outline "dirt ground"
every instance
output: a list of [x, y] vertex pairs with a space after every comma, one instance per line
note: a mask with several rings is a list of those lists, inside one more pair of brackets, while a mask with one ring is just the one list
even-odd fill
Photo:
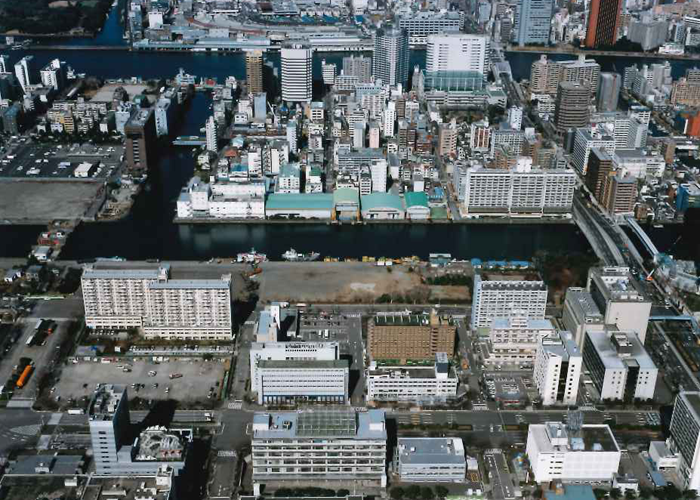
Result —
[[285, 263], [269, 262], [262, 265], [263, 272], [252, 279], [260, 283], [259, 295], [261, 300], [266, 301], [361, 303], [371, 303], [384, 294], [391, 294], [397, 292], [406, 292], [421, 286], [418, 274], [408, 272], [407, 266], [395, 266], [387, 268], [367, 263]]
[[102, 184], [97, 182], [86, 182], [14, 181], [12, 182], [0, 182], [0, 219], [6, 220], [16, 223], [43, 223], [57, 219], [77, 219], [85, 215], [94, 202], [98, 191], [102, 188]]

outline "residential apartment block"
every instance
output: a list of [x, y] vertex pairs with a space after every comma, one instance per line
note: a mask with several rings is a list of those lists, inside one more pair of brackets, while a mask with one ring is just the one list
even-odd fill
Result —
[[219, 280], [192, 280], [170, 279], [170, 265], [164, 264], [155, 269], [96, 269], [90, 265], [85, 267], [81, 278], [86, 324], [89, 328], [141, 328], [144, 335], [148, 338], [160, 337], [178, 339], [207, 340], [231, 340], [232, 331], [231, 276], [226, 274]]
[[456, 328], [451, 320], [438, 316], [437, 312], [433, 310], [430, 314], [417, 314], [401, 312], [379, 313], [369, 320], [368, 329], [368, 346], [370, 356], [376, 360], [432, 360], [439, 351], [445, 353], [451, 358], [454, 351], [455, 336]]
[[522, 311], [529, 319], [544, 319], [545, 309], [547, 302], [547, 288], [543, 281], [527, 281], [500, 279], [495, 275], [476, 274], [474, 280], [474, 288], [471, 322], [472, 329], [483, 327], [490, 327], [494, 318], [501, 318], [510, 316], [511, 312], [515, 310]]
[[667, 441], [669, 450], [678, 457], [678, 474], [683, 482], [684, 489], [696, 491], [700, 489], [700, 392], [681, 392], [676, 397], [669, 430], [670, 437]]
[[534, 363], [539, 343], [544, 338], [554, 334], [556, 330], [553, 324], [547, 319], [529, 319], [524, 311], [514, 310], [509, 317], [499, 317], [492, 320], [488, 335], [488, 340], [486, 344], [487, 356], [484, 360], [485, 364], [491, 365]]
[[360, 412], [344, 410], [330, 411], [310, 411], [259, 413], [254, 415], [252, 430], [252, 474], [254, 483], [324, 480], [359, 481], [375, 483], [382, 487], [386, 486], [386, 469], [387, 435], [384, 410], [372, 410]]

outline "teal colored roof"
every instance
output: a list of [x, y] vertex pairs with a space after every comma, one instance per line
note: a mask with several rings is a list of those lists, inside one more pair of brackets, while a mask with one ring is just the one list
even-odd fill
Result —
[[554, 491], [545, 491], [545, 497], [548, 500], [594, 500], [596, 498], [590, 485], [564, 485], [564, 494], [558, 494]]
[[428, 195], [424, 192], [407, 192], [405, 196], [406, 207], [409, 208], [413, 206], [420, 206], [428, 208]]
[[336, 190], [333, 194], [333, 202], [336, 204], [344, 202], [353, 202], [358, 204], [358, 207], [360, 202], [359, 191], [355, 189], [349, 188], [343, 188]]
[[326, 193], [275, 193], [268, 196], [266, 204], [266, 209], [271, 210], [300, 209], [326, 209], [330, 211], [333, 206], [333, 195]]
[[300, 168], [298, 163], [289, 163], [281, 166], [279, 172], [279, 177], [293, 177], [300, 178]]
[[401, 198], [397, 195], [386, 193], [373, 193], [361, 197], [361, 204], [362, 210], [369, 210], [377, 208], [392, 208], [400, 211], [404, 210]]

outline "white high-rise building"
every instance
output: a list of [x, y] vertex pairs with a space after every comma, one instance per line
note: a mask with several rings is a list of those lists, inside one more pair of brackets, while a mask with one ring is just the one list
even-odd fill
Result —
[[63, 88], [65, 81], [65, 77], [64, 64], [58, 59], [54, 59], [40, 71], [41, 84], [46, 87], [52, 88], [57, 91]]
[[214, 117], [215, 116], [210, 116], [206, 123], [206, 129], [205, 127], [206, 137], [206, 147], [208, 151], [216, 153], [218, 150], [218, 125]]
[[312, 96], [312, 50], [306, 46], [299, 44], [292, 44], [281, 49], [281, 75], [282, 97], [283, 101], [290, 103], [307, 103], [311, 102]]
[[683, 482], [683, 489], [700, 491], [700, 392], [680, 392], [676, 398], [669, 428], [669, 437], [667, 441], [669, 450], [678, 456], [678, 474]]
[[6, 73], [10, 72], [9, 69], [10, 69], [9, 56], [2, 54], [0, 54], [0, 73]]
[[493, 319], [507, 317], [514, 310], [522, 311], [525, 316], [532, 319], [544, 319], [547, 297], [547, 288], [543, 281], [521, 281], [485, 279], [481, 274], [476, 274], [474, 280], [474, 291], [471, 324], [472, 329], [483, 327], [490, 327]]
[[36, 71], [34, 65], [33, 56], [26, 56], [15, 64], [15, 75], [25, 93], [32, 84], [32, 80]]
[[511, 128], [515, 130], [521, 130], [522, 126], [523, 112], [523, 108], [521, 107], [513, 106], [508, 109], [508, 123]]
[[554, 334], [556, 330], [553, 324], [547, 319], [529, 319], [524, 311], [513, 310], [507, 317], [494, 318], [491, 323], [487, 345], [487, 357], [483, 358], [485, 364], [492, 365], [534, 363], [537, 349], [541, 339]]
[[380, 192], [385, 193], [387, 189], [388, 165], [386, 160], [382, 159], [372, 162], [370, 169], [372, 182], [372, 192]]
[[426, 72], [451, 71], [472, 71], [481, 73], [485, 79], [490, 69], [490, 37], [486, 35], [481, 35], [458, 33], [448, 33], [448, 34], [428, 36], [426, 67]]
[[384, 114], [383, 127], [383, 132], [385, 137], [393, 137], [395, 134], [395, 125], [397, 116], [396, 113], [396, 107], [394, 101], [390, 101], [387, 106], [383, 113]]
[[361, 149], [365, 147], [365, 137], [366, 123], [363, 121], [359, 121], [354, 124], [352, 132], [353, 143], [353, 147], [357, 149]]
[[533, 378], [543, 405], [547, 406], [556, 404], [569, 405], [576, 405], [582, 366], [582, 358], [581, 353], [570, 332], [563, 331], [541, 339], [536, 355]]
[[337, 66], [332, 63], [327, 63], [324, 58], [322, 61], [322, 76], [324, 85], [334, 85], [337, 73]]
[[582, 350], [583, 358], [591, 380], [595, 386], [601, 401], [649, 400], [653, 399], [658, 375], [658, 369], [644, 347], [636, 333], [632, 331], [620, 331], [614, 328], [601, 330], [585, 329], [584, 334], [584, 341]]
[[379, 148], [380, 142], [380, 128], [378, 122], [372, 121], [369, 126], [369, 148]]
[[296, 120], [291, 120], [287, 123], [286, 130], [286, 134], [287, 140], [289, 147], [289, 153], [296, 154], [298, 150], [297, 135], [297, 124]]

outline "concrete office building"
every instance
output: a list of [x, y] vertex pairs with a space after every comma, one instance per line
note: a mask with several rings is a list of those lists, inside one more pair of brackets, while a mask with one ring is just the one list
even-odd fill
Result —
[[249, 94], [257, 94], [263, 92], [263, 52], [259, 50], [246, 51], [246, 81]]
[[541, 339], [537, 351], [534, 367], [533, 379], [543, 405], [547, 406], [560, 404], [565, 405], [576, 405], [582, 367], [582, 355], [570, 332], [562, 331]]
[[605, 185], [609, 176], [613, 173], [614, 167], [613, 160], [606, 150], [597, 148], [592, 148], [589, 154], [588, 167], [585, 176], [585, 183], [588, 189], [599, 202], [603, 202], [603, 196]]
[[164, 466], [169, 466], [177, 475], [185, 468], [187, 454], [192, 440], [192, 429], [174, 430], [169, 431], [162, 427], [153, 427], [143, 430], [133, 443], [129, 443], [130, 423], [127, 392], [125, 386], [102, 384], [94, 393], [88, 407], [88, 417], [96, 475], [122, 476], [145, 475], [155, 475]]
[[461, 438], [416, 438], [400, 437], [396, 446], [393, 463], [393, 468], [402, 482], [451, 482], [460, 483], [465, 481], [467, 465], [464, 446]]
[[632, 331], [622, 331], [607, 328], [602, 331], [587, 329], [584, 334], [583, 359], [601, 401], [649, 400], [653, 399], [658, 373], [658, 369], [644, 348], [636, 333]]
[[426, 74], [444, 71], [457, 71], [461, 72], [470, 71], [480, 73], [485, 80], [490, 70], [490, 36], [482, 35], [458, 33], [447, 33], [449, 34], [429, 35], [427, 44], [426, 69]]
[[568, 130], [574, 128], [580, 128], [588, 125], [590, 118], [590, 103], [591, 89], [589, 85], [585, 83], [573, 82], [561, 82], [559, 86], [556, 98], [555, 109], [555, 125], [558, 133], [562, 134]]
[[310, 403], [326, 403], [345, 404], [348, 400], [349, 368], [348, 360], [256, 360], [256, 374], [257, 400], [258, 404], [271, 404], [278, 405], [291, 404], [299, 402]]
[[504, 279], [499, 281], [497, 275], [487, 275], [479, 273], [474, 276], [474, 288], [471, 322], [471, 328], [490, 327], [495, 318], [508, 317], [513, 310], [523, 311], [524, 315], [531, 319], [544, 319], [547, 297], [547, 288], [543, 281], [520, 281]]
[[292, 44], [288, 46], [283, 46], [281, 50], [282, 94], [283, 101], [290, 103], [310, 103], [312, 99], [312, 50], [307, 46], [300, 44]]
[[605, 325], [605, 319], [589, 292], [583, 288], [571, 287], [567, 289], [564, 305], [562, 320], [565, 328], [573, 334], [576, 345], [580, 348], [583, 346], [583, 335], [586, 328], [603, 330]]
[[449, 123], [443, 123], [439, 125], [438, 144], [438, 154], [441, 156], [446, 156], [456, 154], [458, 131], [455, 120], [453, 120]]
[[700, 392], [680, 392], [676, 398], [669, 428], [669, 437], [667, 442], [670, 452], [676, 454], [678, 467], [677, 468], [678, 474], [683, 483], [683, 489], [700, 491]]
[[636, 332], [643, 346], [645, 342], [647, 328], [651, 311], [652, 302], [645, 294], [637, 280], [631, 275], [629, 267], [596, 267], [589, 270], [587, 288], [598, 308], [604, 315], [604, 323], [610, 325], [616, 325], [618, 329], [626, 331], [630, 330]]
[[334, 361], [339, 359], [339, 346], [338, 342], [282, 342], [273, 341], [269, 342], [252, 342], [249, 353], [251, 389], [252, 392], [260, 392], [260, 378], [257, 373], [259, 361]]
[[621, 215], [632, 215], [636, 204], [638, 193], [637, 179], [631, 176], [625, 176], [619, 173], [607, 177], [604, 190], [603, 198], [600, 202], [611, 216]]
[[409, 16], [404, 16], [399, 19], [399, 28], [404, 29], [408, 32], [412, 44], [419, 45], [425, 42], [425, 38], [430, 35], [439, 34], [443, 34], [449, 32], [459, 32], [464, 24], [464, 13], [452, 11], [444, 12], [433, 12], [419, 11], [413, 13]]
[[231, 276], [226, 274], [219, 280], [169, 280], [170, 265], [164, 264], [155, 269], [132, 270], [112, 269], [94, 269], [92, 265], [85, 266], [81, 280], [86, 324], [90, 328], [126, 329], [132, 327], [141, 328], [147, 338], [159, 337], [181, 339], [232, 340]]
[[131, 169], [147, 169], [149, 166], [149, 157], [154, 146], [156, 138], [155, 121], [155, 114], [153, 108], [139, 109], [129, 118], [124, 127], [124, 132], [126, 137], [125, 152], [127, 166]]
[[343, 58], [343, 75], [357, 77], [358, 79], [358, 83], [372, 83], [372, 57], [357, 56], [353, 55]]
[[446, 353], [437, 353], [434, 367], [397, 367], [369, 368], [366, 375], [367, 393], [367, 399], [377, 401], [413, 401], [427, 403], [441, 403], [455, 398], [457, 394], [458, 380], [453, 368], [451, 367]]
[[486, 354], [484, 358], [484, 363], [489, 366], [509, 364], [514, 364], [518, 365], [534, 363], [538, 345], [542, 339], [554, 334], [556, 330], [553, 324], [547, 319], [529, 319], [525, 312], [514, 310], [506, 317], [499, 317], [492, 320], [488, 333], [488, 340], [486, 344]]
[[365, 412], [342, 411], [310, 411], [255, 413], [252, 427], [252, 477], [255, 484], [275, 482], [303, 481], [310, 484], [316, 481], [361, 481], [365, 484], [374, 483], [382, 487], [386, 487], [386, 471], [387, 435], [384, 410], [369, 410]]
[[655, 49], [661, 46], [666, 42], [668, 34], [669, 24], [666, 20], [652, 18], [646, 16], [641, 19], [631, 19], [629, 25], [627, 33], [627, 38], [632, 42], [639, 43], [645, 52]]
[[592, 0], [589, 7], [589, 15], [584, 46], [588, 48], [605, 48], [613, 46], [617, 40], [620, 27], [622, 6], [622, 0]]
[[610, 155], [616, 148], [614, 136], [598, 131], [594, 132], [589, 128], [580, 128], [576, 130], [571, 164], [581, 173], [585, 175], [587, 172], [590, 153], [594, 148], [603, 149]]
[[619, 73], [607, 72], [602, 72], [600, 75], [600, 83], [596, 99], [596, 107], [599, 112], [612, 112], [617, 110], [620, 91], [622, 84], [622, 78]]
[[406, 30], [394, 27], [380, 28], [374, 34], [373, 75], [375, 79], [380, 79], [384, 85], [388, 85], [393, 86], [399, 84], [406, 86], [408, 78], [409, 62], [409, 55], [408, 34]]
[[513, 42], [521, 46], [532, 44], [544, 45], [548, 45], [550, 41], [550, 33], [555, 1], [551, 0], [518, 0], [516, 11], [514, 18]]
[[529, 424], [526, 451], [532, 469], [535, 483], [547, 483], [551, 481], [560, 481], [565, 483], [610, 482], [619, 470], [621, 451], [608, 425], [583, 425], [578, 429], [570, 429], [565, 424], [557, 422], [550, 422], [543, 424]]
[[434, 310], [427, 314], [418, 314], [402, 312], [395, 312], [380, 313], [369, 319], [368, 327], [368, 348], [371, 358], [375, 360], [432, 360], [438, 352], [445, 352], [450, 359], [454, 352], [454, 347], [456, 327], [450, 319], [440, 317]]

